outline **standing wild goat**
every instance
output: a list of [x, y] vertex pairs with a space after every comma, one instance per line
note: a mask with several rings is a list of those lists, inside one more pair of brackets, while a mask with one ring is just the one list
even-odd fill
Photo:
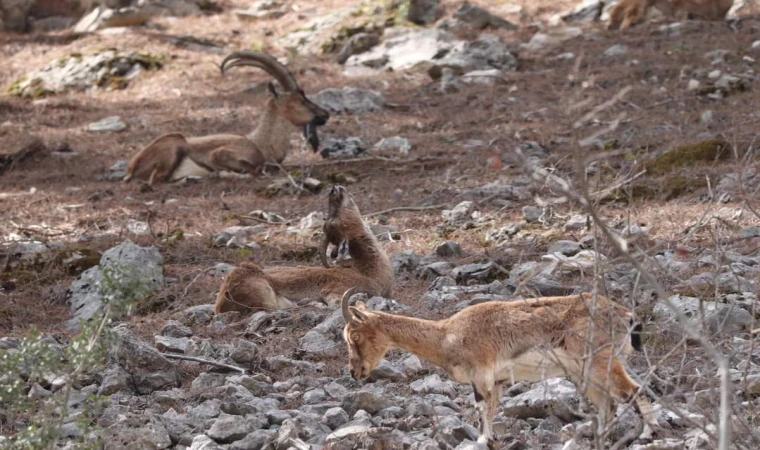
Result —
[[640, 387], [627, 374], [619, 358], [641, 345], [638, 327], [632, 335], [628, 327], [632, 322], [632, 311], [601, 296], [582, 294], [572, 296], [483, 303], [471, 306], [446, 319], [436, 321], [420, 319], [367, 310], [361, 301], [354, 308], [348, 305], [350, 290], [342, 297], [342, 312], [346, 323], [343, 336], [348, 345], [350, 373], [356, 379], [366, 379], [390, 348], [401, 348], [442, 367], [455, 381], [472, 384], [476, 403], [481, 415], [479, 442], [486, 443], [492, 439], [492, 420], [501, 397], [501, 384], [522, 381], [538, 381], [545, 378], [566, 376], [580, 388], [586, 382], [585, 396], [598, 408], [601, 422], [606, 424], [607, 415], [613, 412], [613, 400], [624, 401], [635, 400], [635, 408], [647, 419], [649, 410], [648, 403], [641, 397], [634, 397]]
[[252, 263], [244, 263], [230, 272], [222, 283], [215, 304], [215, 313], [235, 310], [245, 312], [266, 309], [282, 309], [287, 308], [304, 299], [319, 299], [332, 306], [337, 306], [343, 293], [352, 286], [371, 296], [377, 295], [390, 296], [395, 285], [394, 273], [389, 259], [372, 232], [365, 226], [360, 212], [344, 186], [336, 185], [331, 188], [328, 201], [337, 213], [332, 219], [332, 223], [347, 242], [351, 260], [340, 266], [327, 268], [298, 266], [292, 267], [278, 267], [263, 269]]
[[649, 8], [653, 7], [659, 10], [666, 16], [672, 18], [678, 18], [682, 17], [690, 19], [711, 20], [723, 20], [733, 4], [734, 0], [620, 0], [610, 11], [608, 30], [620, 29], [622, 30], [644, 21]]
[[135, 179], [147, 180], [149, 184], [159, 181], [165, 182], [177, 180], [190, 175], [204, 175], [216, 171], [226, 171], [255, 174], [268, 162], [282, 163], [290, 147], [290, 134], [293, 126], [303, 127], [304, 135], [316, 153], [319, 144], [316, 127], [327, 123], [329, 116], [328, 112], [308, 99], [290, 71], [270, 55], [251, 51], [238, 51], [226, 56], [221, 65], [221, 71], [240, 66], [252, 66], [265, 70], [282, 85], [284, 92], [277, 92], [273, 83], [267, 84], [272, 97], [265, 104], [263, 113], [255, 130], [247, 135], [220, 134], [188, 138], [178, 133], [167, 134], [156, 139], [135, 155], [129, 163], [124, 181]]

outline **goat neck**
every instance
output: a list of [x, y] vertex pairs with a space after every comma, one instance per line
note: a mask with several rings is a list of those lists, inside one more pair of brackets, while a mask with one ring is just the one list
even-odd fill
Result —
[[281, 163], [285, 158], [290, 147], [290, 135], [295, 127], [279, 112], [278, 106], [273, 99], [269, 99], [266, 103], [263, 114], [260, 118], [256, 129], [246, 136], [251, 141], [252, 141], [261, 152], [265, 160]]
[[443, 327], [443, 322], [382, 313], [373, 310], [370, 314], [374, 315], [379, 327], [388, 338], [392, 347], [399, 348], [414, 354], [421, 358], [443, 367], [447, 366], [447, 360], [442, 351], [442, 343], [446, 333]]

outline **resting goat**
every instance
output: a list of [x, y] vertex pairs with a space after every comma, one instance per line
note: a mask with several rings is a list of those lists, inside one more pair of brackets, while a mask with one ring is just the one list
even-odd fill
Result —
[[[536, 381], [551, 377], [566, 376], [578, 386], [583, 386], [586, 369], [588, 373], [585, 395], [598, 409], [601, 423], [606, 424], [607, 415], [614, 411], [613, 400], [632, 401], [640, 386], [628, 376], [619, 358], [641, 345], [638, 327], [631, 335], [628, 327], [632, 322], [632, 311], [603, 297], [589, 294], [500, 302], [487, 302], [471, 306], [446, 319], [436, 321], [420, 319], [367, 310], [360, 301], [353, 308], [348, 305], [350, 290], [343, 295], [341, 307], [346, 324], [343, 335], [348, 347], [350, 373], [356, 379], [366, 379], [390, 348], [401, 348], [442, 367], [455, 381], [472, 384], [477, 407], [481, 414], [479, 443], [488, 443], [492, 438], [492, 420], [501, 397], [501, 384], [522, 381]], [[648, 403], [640, 396], [635, 398], [634, 407], [647, 419], [649, 412]]]
[[255, 130], [246, 136], [229, 134], [221, 134], [198, 137], [186, 137], [179, 133], [167, 134], [156, 139], [135, 155], [129, 163], [124, 181], [135, 179], [147, 180], [150, 185], [157, 181], [165, 182], [177, 180], [190, 175], [203, 175], [217, 171], [226, 171], [255, 174], [268, 162], [281, 163], [285, 158], [290, 146], [290, 134], [293, 126], [303, 127], [304, 135], [316, 153], [319, 143], [316, 127], [325, 124], [329, 118], [328, 112], [308, 99], [290, 71], [270, 55], [251, 51], [239, 51], [226, 56], [221, 65], [221, 71], [240, 66], [253, 66], [265, 70], [282, 85], [284, 92], [278, 93], [273, 83], [267, 84], [272, 97], [265, 104], [263, 113]]
[[353, 286], [370, 295], [390, 296], [395, 286], [394, 272], [389, 259], [372, 232], [365, 226], [360, 212], [344, 186], [336, 185], [330, 189], [329, 202], [338, 214], [333, 217], [333, 224], [343, 238], [347, 240], [351, 260], [344, 265], [329, 268], [297, 266], [293, 267], [276, 267], [263, 269], [253, 263], [244, 263], [230, 272], [222, 283], [215, 304], [215, 313], [235, 310], [243, 312], [266, 309], [282, 309], [287, 308], [304, 299], [321, 300], [332, 306], [337, 306], [343, 293]]
[[733, 4], [733, 0], [621, 0], [610, 9], [608, 30], [625, 29], [644, 21], [649, 8], [654, 7], [662, 12], [665, 16], [673, 18], [682, 16], [689, 19], [714, 20], [723, 20]]

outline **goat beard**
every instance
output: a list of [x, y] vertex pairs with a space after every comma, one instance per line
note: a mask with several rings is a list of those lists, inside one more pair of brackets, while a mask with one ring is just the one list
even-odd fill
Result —
[[305, 125], [303, 131], [304, 137], [309, 144], [312, 148], [314, 153], [317, 153], [319, 149], [319, 137], [317, 132], [317, 128], [320, 124], [318, 123], [318, 119], [315, 119]]

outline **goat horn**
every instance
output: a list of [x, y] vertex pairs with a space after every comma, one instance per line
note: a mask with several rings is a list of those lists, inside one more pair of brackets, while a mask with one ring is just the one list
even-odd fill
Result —
[[286, 91], [293, 91], [299, 89], [298, 83], [293, 75], [287, 67], [282, 64], [269, 54], [251, 51], [236, 51], [227, 56], [222, 62], [220, 67], [222, 74], [228, 69], [239, 66], [250, 66], [257, 67], [267, 72], [279, 82]]
[[349, 305], [348, 303], [351, 296], [356, 290], [356, 287], [354, 286], [345, 291], [342, 297], [341, 304], [342, 313], [346, 324], [350, 324], [354, 321], [352, 316], [349, 310]]

